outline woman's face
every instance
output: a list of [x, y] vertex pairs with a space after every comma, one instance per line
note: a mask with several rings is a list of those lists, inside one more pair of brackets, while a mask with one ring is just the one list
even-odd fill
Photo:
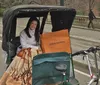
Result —
[[30, 29], [32, 30], [36, 29], [37, 25], [37, 21], [33, 20], [30, 25]]

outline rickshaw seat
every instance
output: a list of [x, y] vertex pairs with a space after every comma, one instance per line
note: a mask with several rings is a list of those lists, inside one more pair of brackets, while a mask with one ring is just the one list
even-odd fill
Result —
[[17, 48], [20, 44], [20, 37], [16, 37], [14, 38], [8, 43], [7, 43], [9, 46], [9, 57], [8, 55], [6, 63], [9, 64], [10, 64], [13, 58], [16, 54]]
[[[33, 60], [32, 65], [32, 85], [37, 85], [52, 84], [57, 83], [63, 81], [63, 77], [62, 73], [57, 70], [56, 69], [56, 65], [60, 63], [59, 62], [63, 63], [67, 65], [66, 76], [67, 80], [68, 80], [78, 83], [75, 78], [74, 73], [73, 65], [72, 63], [72, 59], [70, 55], [71, 54], [69, 54], [66, 52], [59, 52], [55, 53], [48, 53], [36, 55]], [[77, 84], [72, 84], [75, 85], [79, 85]]]
[[12, 46], [11, 49], [14, 53], [15, 54], [11, 56], [15, 56], [17, 49], [21, 44], [20, 43], [20, 37], [19, 36], [14, 38], [13, 38], [11, 42]]
[[15, 44], [15, 47], [18, 47], [20, 44], [20, 37], [19, 36], [14, 38], [13, 38], [11, 42], [14, 46]]

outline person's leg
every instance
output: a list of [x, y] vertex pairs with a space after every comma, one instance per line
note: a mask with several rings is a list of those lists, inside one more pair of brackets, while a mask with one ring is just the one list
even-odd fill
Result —
[[91, 19], [91, 27], [94, 29], [93, 21]]
[[90, 28], [91, 20], [89, 20], [88, 27], [89, 28]]

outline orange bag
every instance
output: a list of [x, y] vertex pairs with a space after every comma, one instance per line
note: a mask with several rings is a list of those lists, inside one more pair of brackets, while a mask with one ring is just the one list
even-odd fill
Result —
[[54, 32], [46, 33], [42, 34], [40, 37], [41, 46], [43, 53], [47, 53], [58, 52], [66, 52], [71, 53], [70, 40], [67, 28], [66, 30], [62, 30]]

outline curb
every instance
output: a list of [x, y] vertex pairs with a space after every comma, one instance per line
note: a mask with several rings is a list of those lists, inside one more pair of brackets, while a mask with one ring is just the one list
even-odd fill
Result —
[[79, 68], [79, 66], [83, 68], [84, 69], [88, 69], [88, 65], [77, 61], [73, 59], [73, 61], [74, 67], [78, 66]]
[[98, 28], [94, 28], [94, 29], [82, 26], [72, 25], [73, 28], [83, 29], [87, 30], [96, 31], [100, 31], [100, 29]]
[[[94, 29], [82, 26], [78, 26], [73, 24], [71, 28], [75, 28], [88, 30], [95, 31], [100, 31], [100, 29], [98, 28], [94, 28]], [[51, 22], [49, 21], [47, 21], [46, 24], [51, 24]]]
[[100, 44], [100, 40], [96, 40], [91, 38], [82, 37], [73, 35], [70, 35], [71, 38], [82, 40], [89, 42], [98, 43]]
[[[79, 62], [73, 59], [73, 62], [74, 68], [77, 67], [75, 68], [80, 67], [83, 69], [89, 70], [88, 69], [88, 65], [84, 63]], [[95, 67], [91, 67], [92, 71], [95, 72], [96, 72], [96, 68]], [[98, 64], [98, 66], [99, 66], [99, 65]], [[99, 69], [100, 71], [100, 68]]]

